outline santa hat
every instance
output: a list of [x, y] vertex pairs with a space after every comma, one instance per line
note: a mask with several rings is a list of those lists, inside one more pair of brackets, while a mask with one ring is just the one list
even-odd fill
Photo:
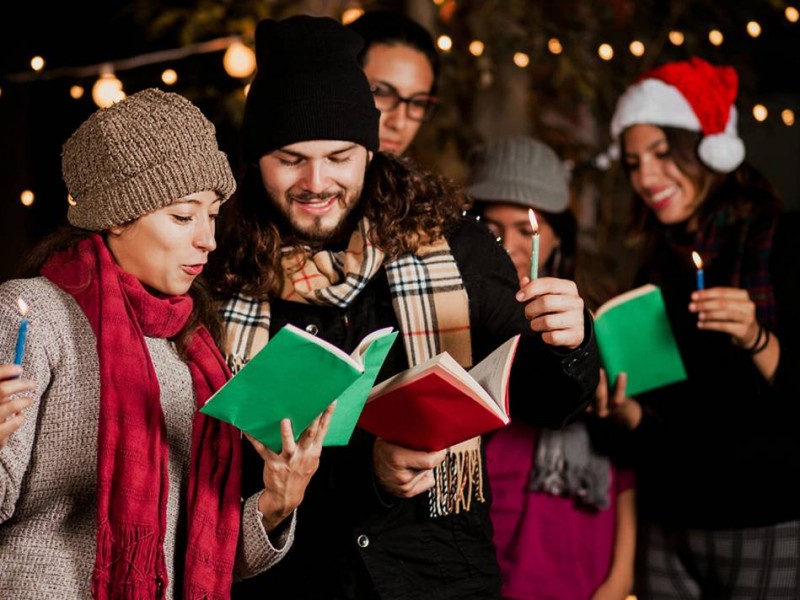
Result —
[[738, 75], [732, 67], [714, 66], [699, 58], [693, 58], [687, 61], [672, 62], [643, 74], [619, 99], [611, 123], [611, 135], [616, 142], [625, 129], [636, 124], [649, 124], [658, 126], [673, 127], [702, 132], [703, 136], [698, 148], [698, 154], [703, 163], [713, 170], [726, 173], [735, 170], [745, 159], [744, 144], [737, 132], [737, 112], [734, 104], [738, 90]]

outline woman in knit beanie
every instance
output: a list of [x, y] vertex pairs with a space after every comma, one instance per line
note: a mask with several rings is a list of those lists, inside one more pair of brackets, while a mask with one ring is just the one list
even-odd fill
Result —
[[[63, 146], [62, 171], [70, 197], [67, 227], [43, 243], [30, 260], [30, 276], [0, 285], [0, 407], [0, 590], [8, 598], [229, 598], [234, 574], [241, 578], [263, 571], [285, 555], [294, 535], [294, 512], [317, 465], [330, 409], [295, 441], [287, 422], [283, 428], [283, 452], [279, 455], [253, 442], [264, 461], [264, 491], [242, 500], [240, 432], [196, 410], [228, 379], [230, 373], [214, 341], [220, 327], [197, 279], [215, 246], [214, 222], [221, 206], [236, 188], [226, 156], [218, 148], [214, 127], [191, 102], [178, 95], [148, 88], [90, 116]], [[18, 307], [26, 309], [27, 340], [17, 344], [21, 317]]]
[[[494, 528], [493, 538], [503, 578], [502, 597], [507, 600], [625, 598], [632, 588], [635, 539], [635, 501], [632, 471], [618, 468], [605, 453], [597, 451], [587, 423], [589, 415], [557, 430], [533, 426], [518, 420], [488, 436], [486, 447], [487, 469], [493, 500], [490, 511]], [[514, 136], [487, 143], [476, 151], [471, 166], [467, 192], [474, 203], [471, 210], [485, 223], [507, 251], [521, 279], [531, 277], [533, 226], [529, 219], [529, 209], [534, 210], [539, 238], [538, 273], [541, 277], [575, 278], [577, 243], [577, 224], [569, 205], [568, 175], [556, 153], [548, 145], [527, 136]]]
[[671, 324], [687, 371], [688, 380], [630, 398], [625, 395], [625, 379], [621, 375], [610, 395], [601, 381], [597, 411], [622, 427], [615, 439], [627, 450], [637, 468], [640, 518], [636, 594], [641, 598], [779, 598], [795, 595], [800, 587], [800, 493], [793, 480], [800, 467], [800, 439], [797, 435], [800, 323], [796, 315], [800, 299], [800, 225], [794, 215], [784, 215], [772, 185], [745, 161], [745, 147], [736, 130], [737, 71], [695, 58], [666, 64], [642, 75], [619, 98], [611, 124], [611, 134], [620, 147], [624, 170], [634, 193], [634, 230], [644, 242], [646, 251], [636, 284], [652, 283], [661, 286]]

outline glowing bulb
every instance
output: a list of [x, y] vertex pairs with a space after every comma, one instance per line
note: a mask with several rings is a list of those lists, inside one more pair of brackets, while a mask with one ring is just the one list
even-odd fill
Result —
[[101, 73], [98, 79], [93, 86], [92, 91], [92, 98], [96, 105], [102, 108], [106, 108], [123, 99], [126, 95], [122, 88], [122, 84], [120, 80], [116, 78], [113, 71], [108, 70]]
[[76, 100], [82, 98], [85, 92], [84, 88], [80, 85], [72, 85], [69, 91], [70, 97]]
[[453, 43], [451, 38], [446, 35], [440, 35], [436, 41], [437, 47], [441, 50], [445, 52], [449, 52], [452, 48]]
[[598, 50], [598, 54], [601, 59], [606, 61], [610, 61], [614, 55], [614, 51], [611, 45], [607, 43], [604, 43], [599, 46]]
[[71, 194], [68, 193], [67, 196], [67, 203], [71, 206], [77, 206], [77, 203], [71, 195]]
[[676, 46], [680, 46], [685, 42], [685, 37], [683, 33], [676, 30], [674, 30], [669, 32], [668, 36], [671, 43]]
[[341, 20], [344, 25], [347, 25], [353, 22], [359, 18], [364, 14], [364, 9], [357, 7], [352, 8], [348, 8], [342, 13]]
[[800, 18], [800, 12], [797, 8], [792, 6], [787, 6], [784, 13], [787, 20], [792, 23], [796, 23]]
[[40, 71], [44, 68], [45, 64], [45, 60], [40, 56], [34, 56], [30, 62], [31, 68], [35, 71]]
[[795, 121], [795, 114], [793, 110], [789, 109], [784, 109], [781, 113], [781, 118], [783, 122], [786, 126], [790, 126], [794, 125]]
[[708, 38], [711, 44], [716, 46], [720, 46], [724, 41], [724, 37], [721, 31], [714, 29], [709, 32]]
[[641, 57], [645, 52], [645, 48], [644, 43], [638, 40], [634, 40], [629, 46], [629, 51], [630, 49], [631, 54], [637, 57]]
[[766, 120], [768, 116], [768, 111], [766, 107], [762, 104], [758, 104], [753, 107], [753, 116], [757, 121], [762, 122]]
[[251, 48], [240, 42], [233, 42], [227, 49], [223, 57], [223, 65], [226, 72], [229, 76], [237, 78], [245, 78], [250, 76], [255, 71], [256, 65], [255, 53]]
[[469, 52], [474, 56], [479, 57], [484, 53], [485, 47], [484, 43], [479, 40], [473, 40], [469, 45]]
[[20, 196], [20, 201], [24, 206], [29, 207], [34, 203], [35, 197], [33, 192], [29, 190], [24, 190]]
[[759, 37], [762, 31], [761, 25], [757, 22], [752, 20], [747, 23], [746, 28], [747, 32], [751, 37], [755, 38]]
[[530, 62], [530, 57], [526, 53], [520, 52], [516, 52], [513, 56], [513, 61], [515, 65], [521, 68], [524, 68], [528, 66]]
[[563, 53], [563, 47], [560, 41], [556, 38], [551, 38], [548, 42], [548, 49], [552, 54], [557, 55]]

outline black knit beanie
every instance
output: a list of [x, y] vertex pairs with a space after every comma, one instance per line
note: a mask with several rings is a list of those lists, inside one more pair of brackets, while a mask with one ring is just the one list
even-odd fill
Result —
[[357, 61], [357, 56], [363, 45], [362, 37], [331, 18], [302, 15], [279, 21], [267, 18], [258, 24], [255, 38], [257, 73], [251, 85], [246, 102], [243, 125], [244, 152], [247, 160], [255, 160], [276, 149], [298, 142], [313, 140], [337, 140], [352, 141], [376, 152], [379, 147], [378, 125], [380, 113], [375, 107], [368, 81]]

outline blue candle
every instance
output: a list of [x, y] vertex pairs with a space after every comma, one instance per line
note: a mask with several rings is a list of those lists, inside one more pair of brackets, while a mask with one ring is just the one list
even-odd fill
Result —
[[532, 230], [532, 245], [530, 271], [530, 278], [532, 281], [537, 279], [538, 275], [538, 265], [539, 243], [538, 223], [534, 211], [529, 208], [529, 220]]
[[696, 276], [696, 290], [704, 290], [704, 272], [703, 268], [704, 264], [698, 252], [694, 251], [692, 253], [692, 258], [695, 264], [697, 269]]
[[20, 313], [22, 316], [19, 326], [15, 353], [14, 364], [21, 365], [23, 357], [28, 329], [28, 321], [26, 316], [29, 308], [22, 298], [18, 298], [18, 304]]

